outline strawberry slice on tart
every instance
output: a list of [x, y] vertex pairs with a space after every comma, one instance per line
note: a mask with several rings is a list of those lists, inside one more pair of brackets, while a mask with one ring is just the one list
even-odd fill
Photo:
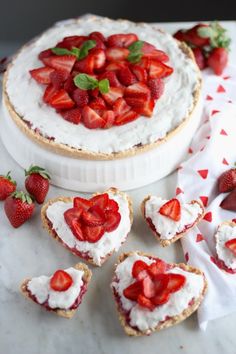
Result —
[[84, 296], [87, 291], [88, 285], [91, 279], [92, 273], [86, 265], [82, 263], [77, 263], [76, 265], [64, 270], [60, 269], [50, 276], [43, 275], [38, 277], [34, 277], [23, 281], [20, 287], [21, 293], [27, 298], [33, 301], [48, 311], [53, 312], [58, 315], [69, 319], [74, 316]]
[[129, 197], [115, 188], [111, 188], [103, 193], [99, 193], [88, 199], [78, 196], [71, 198], [62, 197], [50, 200], [42, 208], [41, 214], [43, 225], [52, 237], [59, 241], [62, 245], [76, 255], [97, 266], [101, 266], [111, 254], [119, 249], [122, 244], [126, 239], [131, 227], [133, 218], [132, 203]]
[[227, 272], [234, 273], [236, 272], [236, 220], [232, 221], [225, 221], [219, 225], [215, 234], [217, 261], [216, 263], [219, 267]]
[[194, 200], [188, 203], [182, 203], [176, 198], [169, 200], [165, 200], [159, 197], [153, 196], [147, 196], [141, 204], [141, 208], [142, 214], [151, 230], [152, 230], [156, 238], [160, 243], [163, 247], [167, 246], [176, 241], [183, 236], [199, 222], [203, 218], [204, 214], [204, 208], [201, 202], [202, 201]]
[[[115, 270], [111, 286], [119, 316], [120, 321], [126, 333], [131, 336], [149, 335], [153, 332], [169, 327], [182, 321], [196, 311], [204, 297], [207, 289], [207, 283], [203, 272], [196, 268], [183, 264], [169, 264], [162, 260], [154, 256], [137, 251], [124, 254], [121, 254], [115, 267]], [[154, 273], [152, 269], [157, 269]]]
[[[168, 65], [169, 58], [167, 54], [153, 45], [138, 38], [136, 34], [131, 33], [110, 35], [106, 38], [101, 32], [93, 32], [85, 36], [69, 36], [64, 38], [53, 47], [44, 50], [37, 56], [44, 66], [30, 70], [29, 74], [38, 84], [46, 86], [43, 98], [44, 103], [52, 107], [68, 122], [74, 124], [81, 124], [90, 129], [108, 129], [114, 126], [127, 124], [142, 116], [149, 118], [152, 117], [155, 104], [164, 92], [164, 80], [173, 73], [173, 68]], [[121, 98], [129, 109], [119, 113]], [[98, 109], [98, 100], [103, 102], [103, 106]], [[146, 84], [150, 82], [150, 87]]]

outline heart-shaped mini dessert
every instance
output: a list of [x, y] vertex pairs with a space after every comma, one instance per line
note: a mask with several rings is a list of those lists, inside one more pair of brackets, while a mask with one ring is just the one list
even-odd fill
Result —
[[207, 283], [203, 272], [196, 268], [183, 264], [169, 264], [154, 256], [140, 252], [131, 252], [120, 256], [115, 269], [115, 272], [111, 286], [114, 296], [121, 323], [126, 333], [131, 336], [149, 335], [153, 332], [169, 327], [182, 321], [191, 315], [199, 306], [205, 295], [207, 288]]
[[118, 250], [130, 231], [133, 219], [132, 203], [129, 197], [115, 188], [111, 188], [105, 192], [95, 195], [89, 199], [78, 197], [70, 198], [62, 197], [50, 200], [42, 209], [41, 214], [43, 225], [53, 237], [61, 243], [74, 254], [97, 266], [102, 265], [105, 261], [113, 252]]
[[216, 249], [218, 260], [217, 258], [216, 263], [220, 268], [225, 270], [231, 273], [235, 273], [236, 271], [236, 222], [234, 221], [225, 221], [218, 226], [217, 231], [215, 235], [216, 245]]
[[143, 201], [141, 205], [141, 210], [143, 215], [149, 226], [154, 233], [157, 239], [163, 247], [167, 246], [176, 241], [183, 236], [199, 222], [203, 218], [204, 214], [204, 208], [201, 202], [193, 199], [190, 203], [181, 203], [178, 199], [174, 198], [170, 200], [165, 200], [159, 197], [153, 196], [147, 196]]
[[77, 310], [88, 287], [92, 274], [88, 267], [84, 263], [79, 263], [65, 270], [58, 270], [50, 277], [44, 275], [24, 280], [21, 286], [21, 290], [22, 294], [47, 310], [55, 313], [60, 316], [67, 318], [72, 318]]

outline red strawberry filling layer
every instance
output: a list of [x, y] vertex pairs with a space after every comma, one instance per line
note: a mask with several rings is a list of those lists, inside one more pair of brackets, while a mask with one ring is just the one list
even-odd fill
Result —
[[[78, 296], [75, 300], [73, 304], [70, 307], [70, 308], [64, 310], [72, 310], [77, 309], [81, 302], [83, 297], [87, 290], [87, 283], [85, 282], [83, 282], [82, 286], [81, 284], [80, 292]], [[35, 295], [34, 296], [28, 288], [27, 289], [29, 296], [33, 301], [42, 306], [48, 311], [59, 310], [59, 308], [51, 308], [49, 305], [48, 300], [47, 300], [43, 303], [39, 303]]]
[[111, 232], [115, 230], [120, 224], [121, 216], [119, 212], [119, 207], [118, 203], [114, 200], [109, 198], [109, 194], [105, 193], [94, 196], [90, 200], [79, 197], [75, 197], [73, 201], [73, 207], [65, 211], [64, 216], [65, 221], [70, 228], [74, 236], [80, 241], [86, 241], [92, 243], [99, 241], [105, 232]]
[[135, 33], [112, 35], [106, 38], [99, 32], [93, 32], [86, 36], [74, 36], [66, 37], [53, 48], [42, 51], [39, 55], [39, 59], [43, 62], [44, 66], [36, 69], [30, 70], [30, 74], [38, 83], [46, 86], [43, 97], [43, 101], [58, 112], [64, 119], [74, 124], [83, 124], [90, 129], [106, 129], [111, 127], [128, 123], [142, 116], [151, 117], [156, 102], [164, 92], [164, 78], [172, 74], [173, 68], [165, 64], [169, 59], [168, 55], [151, 44], [139, 39]]

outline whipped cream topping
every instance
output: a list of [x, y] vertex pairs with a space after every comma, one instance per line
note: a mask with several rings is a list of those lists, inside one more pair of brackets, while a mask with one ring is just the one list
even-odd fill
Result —
[[225, 242], [226, 242], [232, 239], [236, 238], [236, 223], [234, 226], [229, 224], [223, 223], [218, 228], [217, 232], [215, 236], [216, 242], [216, 249], [219, 259], [223, 260], [226, 266], [234, 270], [236, 269], [236, 257], [230, 250], [225, 247]]
[[136, 327], [141, 331], [146, 331], [147, 333], [154, 329], [160, 322], [165, 320], [167, 316], [172, 317], [181, 314], [184, 310], [188, 308], [190, 301], [199, 297], [204, 288], [204, 281], [203, 276], [193, 273], [185, 271], [178, 267], [175, 267], [166, 272], [184, 275], [186, 278], [186, 283], [180, 290], [175, 293], [171, 294], [169, 301], [161, 306], [157, 306], [153, 311], [144, 308], [135, 302], [128, 299], [123, 295], [123, 290], [135, 281], [132, 275], [132, 268], [135, 261], [141, 260], [149, 264], [153, 263], [153, 260], [145, 256], [141, 256], [135, 253], [128, 257], [116, 267], [115, 273], [118, 281], [113, 281], [111, 285], [116, 291], [120, 298], [121, 303], [124, 310], [129, 312], [130, 326]]
[[196, 220], [202, 213], [202, 209], [197, 202], [191, 204], [189, 203], [181, 203], [181, 218], [179, 221], [175, 221], [159, 213], [159, 210], [163, 204], [164, 204], [168, 201], [156, 196], [151, 196], [149, 200], [145, 204], [145, 217], [151, 219], [154, 226], [161, 239], [170, 239], [174, 237], [178, 233], [183, 231], [187, 225], [193, 224]]
[[119, 207], [119, 212], [121, 215], [121, 220], [118, 226], [114, 231], [110, 232], [105, 232], [101, 239], [94, 243], [90, 243], [86, 241], [80, 241], [75, 237], [67, 224], [64, 219], [64, 212], [69, 209], [73, 207], [73, 203], [67, 203], [60, 201], [54, 203], [47, 208], [47, 217], [51, 222], [53, 228], [62, 241], [70, 248], [74, 248], [81, 252], [86, 252], [90, 258], [92, 258], [94, 263], [101, 266], [101, 260], [114, 250], [117, 251], [125, 240], [131, 228], [130, 215], [128, 199], [117, 194], [108, 193], [110, 199], [114, 200], [118, 203]]
[[48, 300], [49, 307], [53, 309], [57, 308], [62, 309], [68, 309], [72, 306], [79, 295], [81, 290], [81, 286], [83, 285], [83, 276], [84, 272], [71, 267], [64, 270], [73, 278], [73, 284], [65, 291], [54, 291], [50, 286], [50, 281], [51, 277], [45, 276], [43, 275], [39, 277], [34, 277], [28, 282], [27, 287], [31, 294], [35, 296], [39, 304], [44, 304]]
[[[150, 24], [137, 24], [127, 21], [117, 21], [94, 16], [86, 16], [79, 19], [74, 19], [57, 23], [55, 26], [45, 32], [35, 40], [24, 46], [13, 61], [8, 76], [6, 86], [8, 95], [15, 110], [24, 120], [30, 123], [31, 129], [40, 131], [42, 136], [48, 138], [53, 137], [55, 143], [63, 144], [78, 149], [82, 149], [88, 152], [103, 153], [109, 153], [119, 152], [129, 149], [139, 144], [149, 144], [165, 137], [167, 133], [179, 126], [193, 108], [193, 94], [199, 82], [199, 72], [194, 62], [185, 55], [171, 35], [158, 30]], [[29, 74], [29, 70], [43, 66], [42, 62], [38, 60], [38, 55], [41, 51], [54, 46], [65, 36], [76, 35], [86, 35], [93, 31], [100, 31], [106, 36], [117, 33], [126, 33], [133, 32], [137, 34], [141, 40], [146, 40], [167, 53], [170, 58], [169, 65], [174, 68], [174, 72], [169, 78], [165, 79], [165, 90], [163, 95], [156, 103], [152, 118], [139, 117], [136, 121], [120, 126], [115, 126], [106, 130], [101, 129], [91, 130], [87, 128], [82, 124], [76, 125], [67, 122], [52, 108], [43, 102], [42, 98], [45, 86], [37, 83]], [[27, 100], [25, 96], [27, 92]]]

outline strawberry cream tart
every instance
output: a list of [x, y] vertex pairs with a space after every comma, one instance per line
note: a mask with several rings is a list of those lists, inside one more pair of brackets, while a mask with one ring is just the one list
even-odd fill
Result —
[[[44, 165], [51, 166], [53, 182], [71, 189], [93, 190], [95, 185], [103, 187], [118, 181], [118, 187], [126, 189], [146, 184], [162, 177], [177, 167], [185, 153], [198, 122], [201, 110], [200, 106], [201, 76], [189, 47], [173, 38], [170, 34], [158, 29], [156, 25], [141, 23], [136, 24], [125, 20], [113, 20], [96, 16], [89, 15], [76, 19], [60, 22], [26, 45], [16, 54], [5, 75], [3, 86], [3, 102], [5, 131], [9, 131], [19, 147], [24, 141], [24, 147], [31, 152], [31, 158], [40, 158]], [[12, 151], [3, 135], [3, 141], [9, 151], [22, 165], [26, 163], [27, 153], [22, 158], [20, 153]], [[68, 174], [73, 184], [66, 183]], [[74, 175], [80, 175], [80, 185]], [[119, 171], [125, 166], [126, 173]], [[67, 171], [64, 175], [61, 170]], [[178, 149], [173, 148], [178, 144]], [[60, 154], [61, 160], [57, 161]]]

